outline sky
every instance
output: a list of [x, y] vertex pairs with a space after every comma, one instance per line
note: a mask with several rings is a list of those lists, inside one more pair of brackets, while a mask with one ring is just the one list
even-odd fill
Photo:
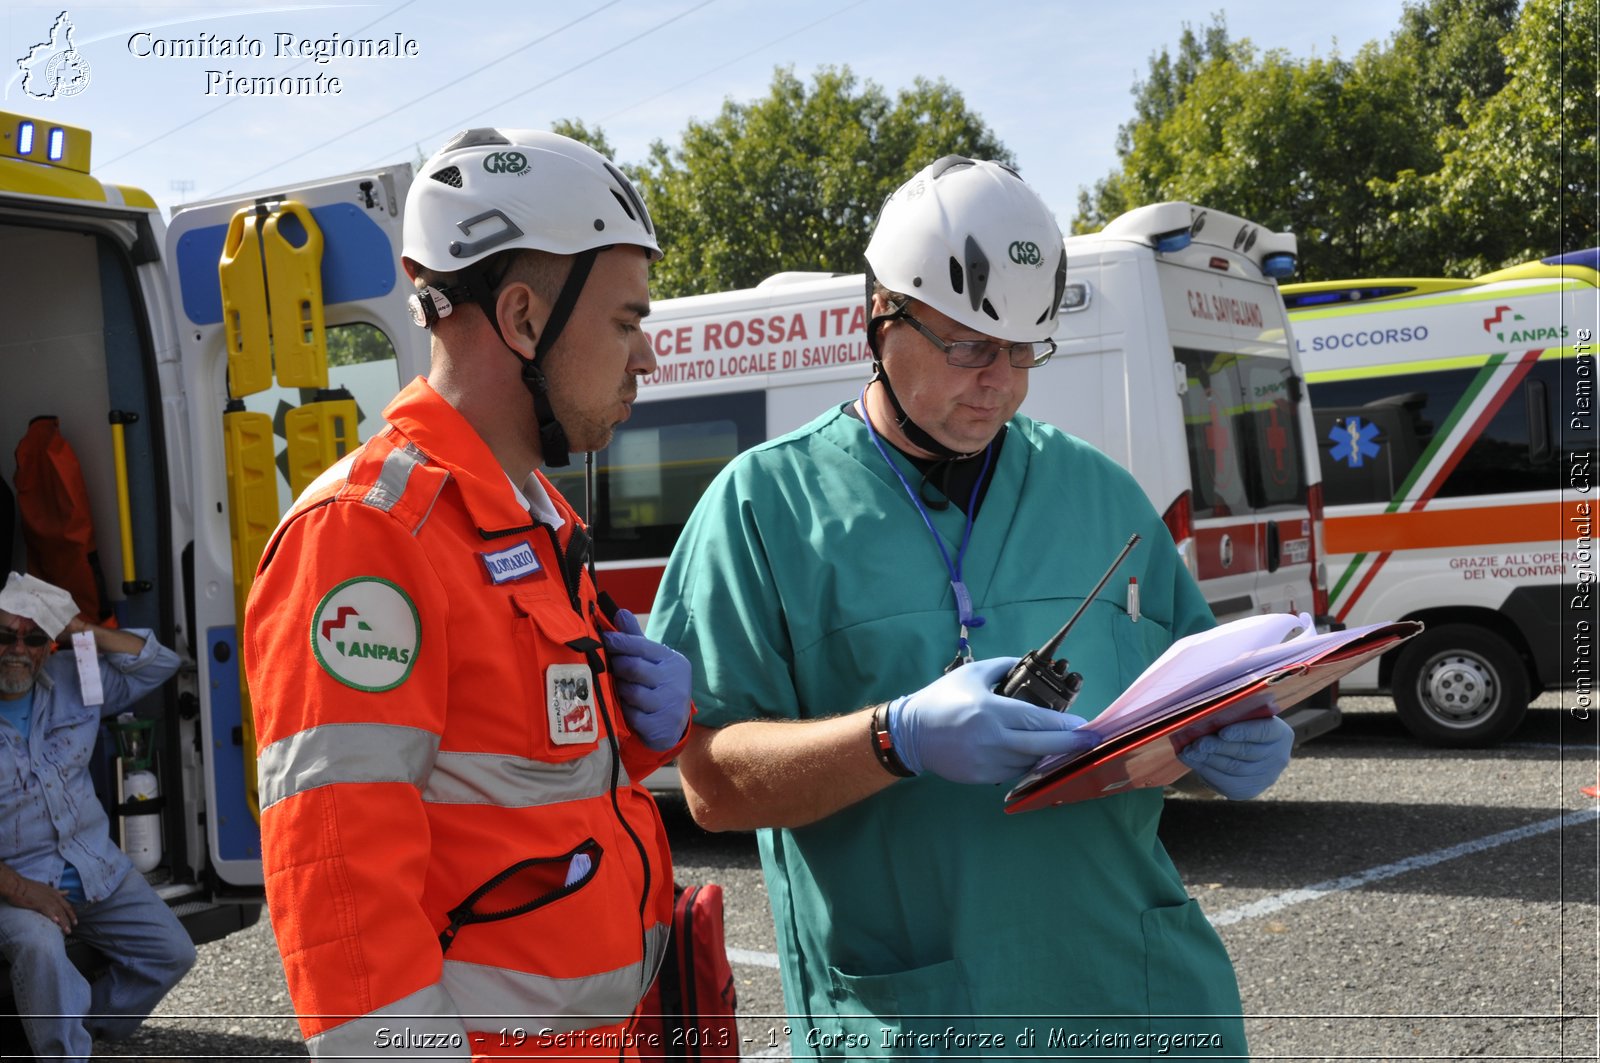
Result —
[[[474, 126], [541, 128], [564, 118], [602, 129], [621, 163], [643, 162], [656, 139], [674, 145], [690, 121], [713, 119], [727, 100], [750, 101], [767, 95], [775, 67], [790, 67], [806, 81], [822, 66], [847, 67], [892, 94], [920, 77], [946, 79], [1014, 154], [1022, 172], [1067, 225], [1080, 192], [1115, 168], [1115, 132], [1132, 114], [1131, 89], [1161, 48], [1174, 49], [1186, 21], [1198, 29], [1220, 10], [1232, 37], [1297, 56], [1352, 56], [1368, 41], [1387, 41], [1400, 22], [1401, 0], [1329, 2], [1241, 0], [1204, 6], [1167, 0], [1086, 3], [1079, 0], [923, 0], [909, 5], [861, 0], [487, 0], [383, 0], [373, 3], [7, 5], [3, 18], [0, 109], [86, 128], [93, 134], [93, 173], [103, 181], [143, 188], [169, 213], [175, 204], [282, 189], [301, 182], [427, 157], [457, 130]], [[400, 54], [314, 59], [314, 51], [361, 40], [386, 43]], [[245, 95], [240, 82], [286, 77], [314, 90], [294, 95]], [[47, 81], [52, 62], [77, 72], [71, 95]], [[56, 23], [66, 13], [77, 62], [69, 61]]]

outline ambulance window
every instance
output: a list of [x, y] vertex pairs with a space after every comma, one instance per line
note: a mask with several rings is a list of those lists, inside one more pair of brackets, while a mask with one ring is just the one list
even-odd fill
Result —
[[328, 356], [328, 381], [332, 396], [313, 388], [276, 386], [247, 396], [242, 400], [246, 410], [268, 414], [273, 418], [280, 512], [286, 511], [296, 495], [289, 468], [287, 422], [290, 412], [329, 398], [342, 398], [341, 389], [356, 402], [355, 441], [363, 443], [383, 428], [382, 412], [399, 390], [399, 363], [392, 343], [383, 331], [367, 323], [328, 326], [325, 333]]
[[395, 360], [396, 354], [390, 339], [379, 329], [364, 322], [343, 325], [329, 326], [325, 332], [328, 351], [328, 363], [331, 371], [341, 366]]
[[[1554, 359], [1537, 362], [1530, 372], [1504, 400], [1439, 489], [1440, 498], [1559, 489], [1560, 472], [1567, 455], [1557, 455], [1547, 443], [1562, 438], [1556, 402], [1551, 397], [1567, 393], [1560, 388], [1560, 362]], [[1577, 438], [1569, 437], [1564, 445], [1567, 450], [1577, 450]]]
[[1323, 478], [1324, 499], [1328, 505], [1387, 503], [1393, 496], [1397, 483], [1409, 469], [1409, 464], [1396, 470], [1395, 456], [1402, 438], [1397, 411], [1374, 406], [1315, 408], [1314, 413]]
[[1298, 415], [1290, 396], [1292, 369], [1286, 358], [1247, 356], [1239, 359], [1247, 413], [1243, 417], [1250, 497], [1256, 508], [1303, 505], [1307, 498]]
[[[356, 400], [359, 416], [358, 438], [364, 441], [382, 427], [381, 413], [398, 391], [400, 385], [398, 361], [393, 344], [383, 331], [368, 323], [355, 323], [328, 327], [326, 331], [330, 388], [348, 390]], [[299, 402], [312, 401], [316, 396], [307, 390], [300, 395]]]
[[1178, 348], [1175, 352], [1187, 375], [1187, 388], [1183, 397], [1186, 438], [1190, 464], [1194, 516], [1198, 518], [1228, 516], [1247, 512], [1250, 508], [1241, 463], [1240, 421], [1246, 415], [1240, 372], [1240, 358], [1234, 354]]
[[[1565, 452], [1578, 448], [1575, 440], [1562, 440], [1558, 406], [1560, 362], [1540, 361], [1516, 387], [1496, 392], [1496, 377], [1474, 368], [1324, 382], [1311, 387], [1327, 504], [1390, 503], [1404, 492], [1409, 496], [1460, 497], [1557, 489]], [[1495, 405], [1492, 417], [1480, 425], [1475, 418], [1485, 395]], [[1443, 483], [1432, 484], [1441, 469], [1446, 471]]]
[[1432, 443], [1439, 418], [1446, 417], [1472, 375], [1469, 370], [1464, 377], [1458, 373], [1404, 374], [1318, 383], [1310, 388], [1326, 504], [1391, 503], [1412, 476], [1418, 460]]
[[[617, 429], [611, 444], [595, 455], [596, 520], [592, 520], [597, 561], [630, 560], [668, 556], [694, 507], [712, 480], [736, 454], [766, 439], [765, 392], [740, 392], [635, 405], [631, 418]], [[551, 478], [560, 491], [583, 514], [586, 508], [582, 466], [576, 462], [573, 468]]]

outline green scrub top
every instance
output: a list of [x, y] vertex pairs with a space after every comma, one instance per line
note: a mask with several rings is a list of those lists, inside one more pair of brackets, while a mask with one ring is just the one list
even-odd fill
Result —
[[[1237, 985], [1225, 948], [1184, 887], [1157, 836], [1162, 791], [1150, 789], [1017, 815], [1003, 813], [1004, 787], [961, 785], [922, 775], [906, 780], [808, 827], [759, 831], [759, 845], [778, 938], [784, 991], [795, 1058], [857, 1058], [880, 1055], [1243, 1056], [1246, 1050]], [[947, 570], [925, 524], [860, 422], [839, 409], [738, 457], [718, 476], [697, 506], [670, 560], [650, 620], [649, 635], [684, 652], [694, 664], [697, 723], [715, 728], [750, 719], [810, 719], [837, 715], [920, 689], [938, 677], [957, 649], [958, 623]], [[1095, 717], [1174, 640], [1215, 622], [1160, 519], [1131, 475], [1082, 441], [1019, 415], [1012, 421], [965, 557], [963, 576], [983, 625], [970, 631], [975, 657], [1018, 656], [1046, 641], [1073, 613], [1134, 530], [1144, 538], [1068, 636], [1062, 651], [1086, 679], [1072, 712]], [[955, 559], [966, 516], [954, 505], [929, 514]], [[1135, 622], [1125, 610], [1127, 577], [1138, 576], [1141, 616]], [[889, 448], [913, 488], [921, 475]]]

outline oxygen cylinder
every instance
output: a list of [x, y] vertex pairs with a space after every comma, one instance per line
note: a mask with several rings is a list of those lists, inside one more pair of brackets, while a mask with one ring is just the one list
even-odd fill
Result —
[[[162, 845], [160, 815], [153, 812], [142, 814], [127, 814], [122, 817], [123, 848], [137, 870], [144, 873], [154, 870], [162, 859]], [[133, 770], [126, 773], [123, 780], [123, 800], [129, 803], [150, 801], [159, 796], [158, 782], [154, 773], [148, 770]]]

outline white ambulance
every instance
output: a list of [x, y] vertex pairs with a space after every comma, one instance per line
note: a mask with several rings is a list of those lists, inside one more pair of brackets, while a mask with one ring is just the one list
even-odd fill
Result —
[[[1226, 214], [1183, 203], [1163, 203], [1124, 214], [1099, 234], [1067, 238], [1068, 280], [1054, 358], [1033, 373], [1023, 411], [1090, 441], [1133, 473], [1161, 513], [1220, 621], [1266, 611], [1327, 612], [1320, 567], [1320, 478], [1309, 410], [1275, 280], [1294, 269], [1296, 239]], [[741, 450], [799, 427], [831, 405], [854, 400], [870, 377], [870, 355], [865, 340], [865, 282], [862, 275], [781, 274], [747, 290], [657, 301], [645, 326], [655, 345], [658, 370], [646, 380], [632, 415], [596, 460], [594, 524], [601, 582], [624, 607], [648, 613], [670, 551], [700, 495], [719, 470]], [[1333, 696], [1285, 715], [1304, 739], [1338, 722]], [[583, 498], [582, 472], [557, 477], [568, 498]]]
[[1486, 745], [1510, 735], [1540, 691], [1574, 685], [1571, 653], [1563, 653], [1577, 620], [1592, 621], [1592, 609], [1575, 607], [1575, 578], [1593, 565], [1580, 556], [1591, 518], [1587, 471], [1595, 448], [1593, 358], [1600, 252], [1592, 250], [1507, 269], [1472, 280], [1396, 278], [1297, 284], [1283, 290], [1309, 383], [1322, 465], [1333, 614], [1348, 625], [1412, 618], [1426, 622], [1426, 632], [1343, 679], [1344, 691], [1390, 692], [1404, 724], [1420, 739], [1447, 746]]

